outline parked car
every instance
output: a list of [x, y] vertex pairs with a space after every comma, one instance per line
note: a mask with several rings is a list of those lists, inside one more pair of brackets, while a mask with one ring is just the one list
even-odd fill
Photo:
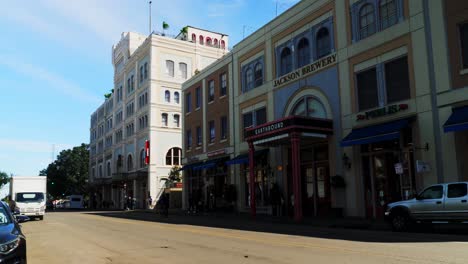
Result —
[[28, 216], [20, 215], [18, 211], [14, 216], [9, 207], [5, 202], [0, 202], [0, 263], [16, 263], [25, 264], [27, 263], [26, 242], [26, 238], [22, 232], [19, 223], [29, 220]]
[[413, 223], [431, 223], [435, 221], [448, 222], [463, 222], [468, 221], [468, 182], [456, 182], [452, 183], [438, 184], [427, 187], [413, 199], [388, 204], [385, 214], [386, 220], [390, 223], [394, 231], [406, 231]]

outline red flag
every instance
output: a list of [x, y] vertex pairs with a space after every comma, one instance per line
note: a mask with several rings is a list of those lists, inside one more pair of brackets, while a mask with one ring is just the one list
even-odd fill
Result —
[[150, 148], [149, 150], [150, 143], [149, 145], [149, 140], [146, 140], [145, 143], [145, 164], [148, 165], [150, 161]]

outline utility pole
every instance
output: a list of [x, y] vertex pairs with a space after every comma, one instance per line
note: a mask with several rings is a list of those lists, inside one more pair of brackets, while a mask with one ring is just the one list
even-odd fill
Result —
[[152, 31], [151, 18], [151, 7], [152, 1], [149, 1], [149, 32], [151, 35]]

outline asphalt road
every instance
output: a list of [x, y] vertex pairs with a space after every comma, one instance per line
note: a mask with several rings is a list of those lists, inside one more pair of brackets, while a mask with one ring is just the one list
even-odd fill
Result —
[[[406, 263], [468, 263], [468, 237], [459, 235], [408, 233], [397, 233], [378, 231], [354, 230], [289, 226], [282, 226], [278, 232], [245, 231], [255, 229], [262, 229], [261, 224], [255, 223], [244, 227], [240, 225], [232, 229], [228, 228], [210, 227], [210, 223], [198, 224], [194, 222], [178, 220], [171, 221], [149, 213], [145, 216], [131, 215], [124, 212], [87, 213], [83, 212], [54, 212], [47, 214], [44, 221], [34, 221], [23, 223], [23, 230], [27, 237], [28, 257], [29, 263], [172, 263], [299, 263], [357, 263], [361, 264]], [[126, 216], [146, 220], [127, 219]], [[272, 225], [268, 230], [275, 230]], [[213, 222], [212, 226], [220, 226]]]

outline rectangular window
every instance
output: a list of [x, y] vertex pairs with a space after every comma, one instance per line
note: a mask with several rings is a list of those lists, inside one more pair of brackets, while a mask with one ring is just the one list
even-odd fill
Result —
[[200, 108], [201, 106], [201, 89], [202, 88], [198, 87], [196, 89], [196, 109]]
[[245, 129], [253, 126], [253, 116], [252, 112], [248, 112], [250, 113], [243, 114], [243, 133], [245, 139]]
[[214, 99], [214, 80], [210, 80], [209, 83], [209, 87], [208, 102], [212, 102]]
[[196, 130], [197, 142], [197, 146], [201, 146], [202, 144], [202, 131], [200, 126], [197, 126]]
[[408, 69], [407, 56], [394, 60], [385, 64], [385, 79], [387, 99], [387, 103], [391, 103], [408, 99], [410, 98], [410, 93], [409, 76]]
[[215, 123], [214, 121], [210, 121], [209, 123], [209, 127], [210, 135], [209, 142], [212, 143], [215, 141]]
[[179, 63], [179, 69], [181, 76], [181, 78], [186, 79], [187, 79], [187, 64], [183, 63]]
[[174, 77], [174, 62], [170, 60], [166, 60], [166, 72], [169, 76]]
[[376, 68], [373, 68], [357, 74], [356, 76], [356, 80], [358, 96], [358, 102], [360, 111], [379, 106], [378, 92], [377, 77]]
[[186, 100], [185, 104], [186, 108], [186, 113], [190, 113], [191, 111], [191, 95], [192, 94], [188, 93], [186, 95]]
[[262, 108], [255, 111], [255, 126], [257, 126], [263, 124], [267, 122], [266, 112], [266, 108]]
[[175, 127], [178, 127], [176, 128], [180, 127], [180, 117], [177, 113], [175, 116], [174, 114], [174, 121]]
[[227, 118], [228, 117], [224, 116], [222, 117], [221, 118], [221, 139], [226, 139], [227, 137]]
[[468, 68], [468, 23], [467, 23], [460, 25], [460, 37], [461, 51], [463, 67], [464, 69]]
[[144, 79], [147, 79], [148, 77], [148, 66], [147, 61], [144, 65]]
[[228, 74], [225, 73], [221, 74], [220, 79], [220, 96], [223, 96], [227, 94], [227, 75]]
[[192, 143], [192, 136], [191, 131], [190, 129], [186, 131], [186, 147], [187, 149], [191, 149]]
[[467, 196], [467, 190], [468, 192], [467, 184], [463, 183], [458, 183], [454, 184], [449, 184], [448, 187], [447, 197], [450, 198], [456, 198], [463, 197]]

